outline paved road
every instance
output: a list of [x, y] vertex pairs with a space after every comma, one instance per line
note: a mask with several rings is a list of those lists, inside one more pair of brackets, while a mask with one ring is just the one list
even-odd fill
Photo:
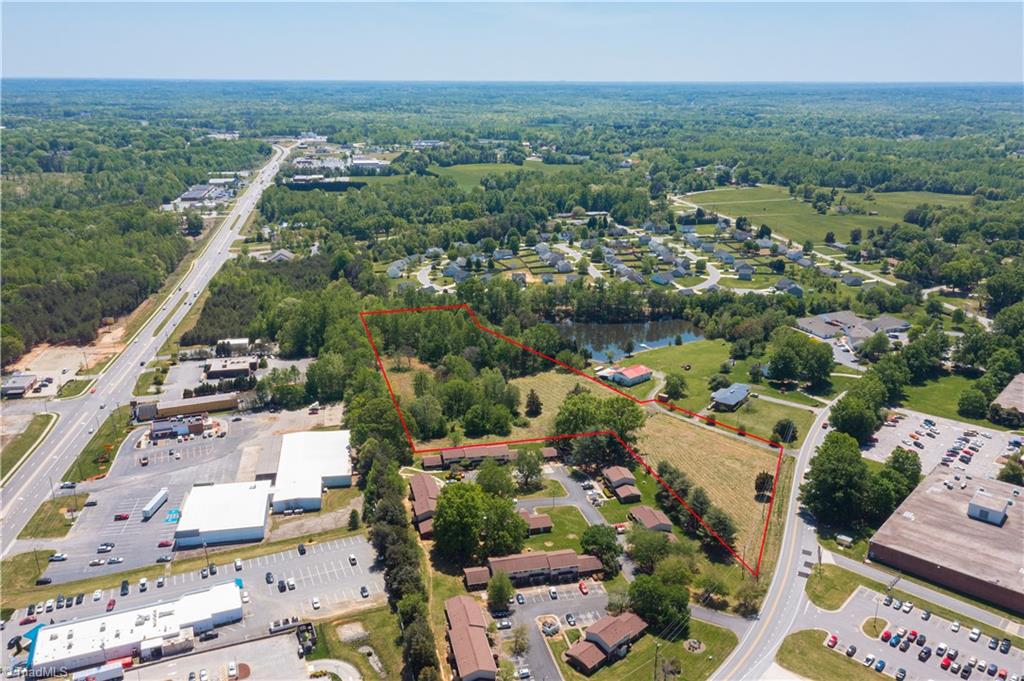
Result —
[[[90, 439], [90, 432], [116, 405], [129, 403], [140, 367], [153, 360], [167, 337], [189, 311], [190, 305], [175, 306], [183, 292], [197, 294], [205, 288], [213, 276], [230, 257], [229, 248], [254, 209], [264, 189], [271, 184], [287, 151], [286, 147], [275, 145], [272, 157], [257, 174], [195, 260], [182, 282], [180, 289], [169, 296], [163, 308], [154, 314], [125, 349], [95, 382], [94, 391], [74, 399], [49, 401], [49, 409], [61, 415], [59, 421], [44, 441], [3, 487], [2, 518], [5, 534], [1, 555], [7, 555], [15, 538], [33, 514], [39, 502], [49, 496], [51, 488], [61, 477]], [[39, 401], [26, 401], [20, 409], [32, 408], [41, 411]]]
[[808, 571], [807, 564], [816, 560], [817, 541], [814, 528], [800, 512], [797, 493], [804, 471], [827, 432], [820, 427], [828, 418], [835, 400], [819, 412], [803, 445], [797, 454], [794, 478], [787, 508], [773, 511], [786, 513], [786, 523], [782, 540], [782, 547], [773, 578], [758, 618], [740, 639], [739, 644], [715, 674], [715, 679], [749, 679], [755, 681], [769, 678], [775, 652], [803, 609], [805, 600], [804, 585]]
[[[567, 244], [562, 243], [558, 243], [553, 246], [554, 249], [566, 253], [574, 263], [579, 261], [583, 257], [583, 253]], [[588, 273], [591, 278], [595, 280], [603, 278], [604, 274], [592, 263], [588, 263]]]
[[544, 473], [546, 478], [559, 481], [567, 491], [568, 496], [560, 497], [541, 497], [518, 500], [517, 507], [538, 513], [544, 513], [545, 509], [554, 506], [573, 506], [578, 508], [590, 525], [608, 524], [598, 509], [591, 504], [586, 491], [582, 489], [579, 482], [572, 479], [564, 465], [560, 464], [553, 464], [545, 466]]
[[[986, 330], [990, 330], [992, 325], [992, 319], [986, 317], [978, 313], [963, 310], [967, 316], [972, 318], [979, 322]], [[946, 286], [942, 285], [922, 290], [922, 296], [925, 298], [935, 293], [941, 294], [946, 291]], [[949, 303], [943, 302], [942, 304], [944, 309], [950, 312], [956, 311], [957, 307]]]

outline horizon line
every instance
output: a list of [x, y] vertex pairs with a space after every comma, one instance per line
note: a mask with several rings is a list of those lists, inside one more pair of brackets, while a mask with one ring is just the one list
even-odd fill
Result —
[[212, 78], [177, 76], [70, 76], [48, 75], [21, 75], [13, 76], [1, 75], [0, 81], [71, 81], [158, 82], [249, 83], [315, 83], [368, 84], [440, 84], [481, 85], [925, 85], [969, 86], [980, 85], [1024, 86], [1024, 81], [992, 80], [965, 81], [923, 80], [721, 80], [541, 80], [518, 79], [492, 80], [460, 79], [343, 79], [321, 78], [261, 78], [227, 77]]

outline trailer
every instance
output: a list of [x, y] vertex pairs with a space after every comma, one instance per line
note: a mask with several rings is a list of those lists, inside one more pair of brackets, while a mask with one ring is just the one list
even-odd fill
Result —
[[142, 511], [144, 520], [149, 520], [166, 501], [168, 497], [168, 488], [165, 487], [159, 490], [156, 494], [145, 506]]

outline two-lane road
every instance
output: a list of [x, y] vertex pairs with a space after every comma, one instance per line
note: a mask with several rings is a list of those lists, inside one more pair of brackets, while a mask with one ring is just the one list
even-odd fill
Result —
[[192, 305], [175, 305], [186, 294], [192, 303], [230, 256], [229, 249], [257, 204], [263, 192], [271, 183], [289, 149], [276, 144], [271, 158], [259, 171], [191, 265], [178, 290], [172, 292], [121, 353], [94, 383], [94, 391], [71, 400], [49, 402], [49, 408], [61, 417], [45, 440], [2, 488], [2, 520], [4, 531], [2, 555], [6, 556], [16, 538], [41, 502], [51, 494], [51, 485], [59, 484], [60, 479], [91, 438], [90, 431], [106, 418], [110, 410], [131, 400], [136, 379], [141, 369], [156, 357], [160, 347], [189, 311]]

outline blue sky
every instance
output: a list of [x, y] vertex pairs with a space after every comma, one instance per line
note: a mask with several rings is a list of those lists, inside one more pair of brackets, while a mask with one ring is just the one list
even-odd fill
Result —
[[282, 4], [260, 3], [195, 4], [124, 3], [120, 4], [2, 3], [3, 75], [7, 77], [98, 77], [215, 79], [610, 81], [1022, 81], [1024, 3], [988, 3], [604, 4]]

